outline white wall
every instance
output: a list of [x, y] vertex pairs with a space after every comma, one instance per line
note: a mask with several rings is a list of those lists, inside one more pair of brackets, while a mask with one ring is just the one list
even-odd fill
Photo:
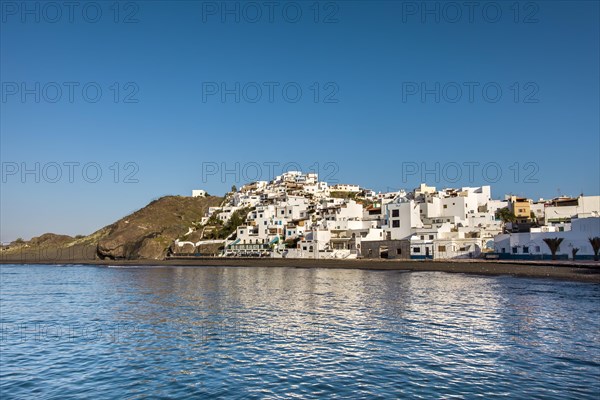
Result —
[[[502, 234], [495, 237], [495, 242], [494, 247], [496, 252], [501, 253], [503, 247], [506, 253], [513, 254], [513, 247], [517, 247], [517, 254], [539, 254], [550, 255], [551, 253], [543, 239], [548, 238], [564, 238], [556, 254], [567, 254], [571, 258], [571, 250], [574, 246], [580, 249], [577, 255], [593, 255], [593, 250], [587, 238], [600, 236], [600, 217], [591, 217], [587, 218], [573, 219], [571, 225], [571, 230], [567, 230], [562, 232], [530, 232], [506, 234]], [[528, 253], [524, 253], [524, 247], [528, 247]]]
[[[397, 240], [404, 239], [410, 236], [412, 232], [412, 228], [419, 228], [423, 226], [419, 213], [419, 205], [413, 200], [397, 203], [389, 203], [384, 206], [385, 217], [388, 223], [384, 227], [385, 230], [391, 232], [391, 240]], [[395, 209], [399, 211], [399, 217], [393, 217]], [[394, 221], [399, 221], [400, 227], [394, 227]]]
[[577, 216], [578, 214], [582, 217], [593, 216], [598, 216], [600, 213], [600, 196], [580, 196], [578, 199], [578, 206], [550, 206], [545, 208], [545, 214], [546, 220], [561, 219], [571, 218]]

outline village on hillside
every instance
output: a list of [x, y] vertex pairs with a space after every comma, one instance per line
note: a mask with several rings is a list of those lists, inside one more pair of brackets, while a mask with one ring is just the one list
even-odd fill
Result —
[[[170, 257], [192, 257], [199, 256], [331, 259], [473, 259], [477, 258], [542, 260], [555, 259], [597, 260], [600, 247], [600, 196], [561, 197], [548, 200], [536, 200], [509, 195], [502, 200], [493, 199], [490, 186], [439, 189], [423, 184], [412, 191], [379, 193], [351, 184], [332, 185], [318, 180], [318, 174], [289, 171], [270, 181], [251, 182], [238, 189], [233, 187], [220, 207], [210, 207], [204, 218], [171, 246]], [[205, 190], [193, 190], [192, 196], [206, 196]]]

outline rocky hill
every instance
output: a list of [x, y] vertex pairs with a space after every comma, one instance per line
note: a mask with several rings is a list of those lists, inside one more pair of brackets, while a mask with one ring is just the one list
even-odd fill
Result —
[[214, 196], [204, 197], [166, 196], [152, 202], [145, 207], [87, 236], [73, 237], [48, 233], [27, 241], [14, 242], [2, 249], [2, 260], [12, 260], [53, 261], [97, 258], [102, 259], [164, 259], [168, 249], [174, 240], [188, 232], [189, 228], [200, 221], [209, 207], [220, 205], [224, 198]]

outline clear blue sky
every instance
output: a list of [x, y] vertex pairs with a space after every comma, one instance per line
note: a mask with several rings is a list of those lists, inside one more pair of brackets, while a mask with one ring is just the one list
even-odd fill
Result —
[[[42, 2], [1, 2], [1, 154], [3, 179], [1, 194], [1, 241], [47, 233], [87, 234], [166, 194], [188, 195], [196, 187], [219, 195], [250, 177], [269, 178], [269, 162], [277, 175], [286, 163], [296, 163], [305, 170], [319, 166], [322, 177], [381, 190], [416, 187], [421, 180], [421, 169], [439, 170], [439, 177], [429, 173], [424, 181], [440, 187], [491, 185], [495, 198], [511, 192], [536, 198], [600, 193], [599, 58], [599, 3], [595, 1], [542, 1], [538, 2], [484, 1], [471, 10], [458, 1], [459, 9], [444, 2], [423, 2], [365, 1], [318, 2], [318, 15], [313, 1], [279, 2], [272, 11], [267, 3], [167, 1], [81, 3], [75, 10], [58, 1], [59, 9]], [[211, 167], [234, 169], [239, 161], [239, 176], [203, 175]], [[239, 83], [239, 103], [231, 93], [221, 97], [221, 82], [231, 91]], [[35, 172], [21, 176], [23, 167], [33, 170], [39, 162], [39, 183]], [[293, 103], [298, 87], [303, 97]], [[97, 87], [103, 92], [95, 103]], [[103, 176], [94, 177], [99, 166]]]

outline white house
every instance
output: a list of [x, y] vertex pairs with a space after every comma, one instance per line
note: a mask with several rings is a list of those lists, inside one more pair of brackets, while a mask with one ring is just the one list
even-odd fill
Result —
[[420, 218], [420, 211], [419, 204], [412, 200], [398, 198], [396, 201], [387, 204], [384, 206], [384, 216], [386, 223], [383, 228], [388, 234], [386, 238], [388, 240], [398, 240], [408, 238], [413, 232], [412, 228], [421, 228], [423, 224]]
[[360, 192], [360, 188], [359, 185], [347, 184], [337, 184], [330, 187], [330, 191], [335, 191], [352, 192], [356, 193]]
[[561, 222], [576, 217], [582, 218], [589, 217], [596, 217], [600, 216], [600, 196], [580, 196], [577, 198], [560, 198], [550, 201], [545, 208], [545, 219], [546, 223]]
[[600, 217], [590, 217], [588, 218], [576, 218], [571, 221], [570, 230], [556, 231], [551, 227], [530, 232], [503, 234], [499, 235], [494, 238], [494, 248], [496, 253], [499, 253], [501, 258], [512, 259], [549, 259], [551, 255], [550, 249], [543, 239], [559, 238], [563, 239], [557, 252], [560, 259], [572, 258], [572, 248], [579, 248], [576, 258], [589, 259], [593, 257], [593, 249], [589, 241], [590, 237], [600, 237]]

